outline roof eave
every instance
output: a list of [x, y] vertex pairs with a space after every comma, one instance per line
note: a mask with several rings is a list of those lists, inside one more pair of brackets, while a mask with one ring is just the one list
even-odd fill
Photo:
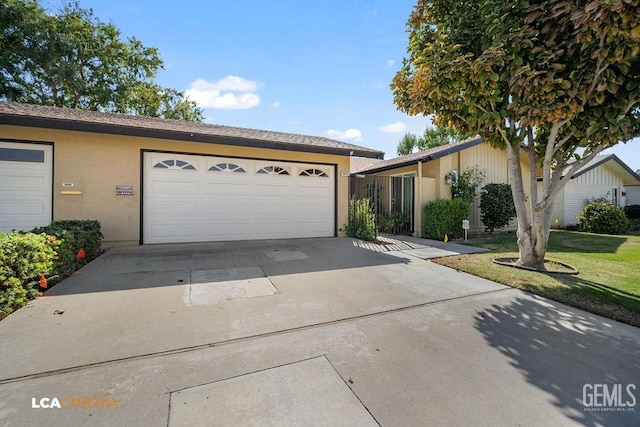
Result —
[[384, 152], [348, 148], [330, 147], [268, 141], [257, 139], [221, 136], [207, 134], [161, 129], [144, 128], [132, 126], [117, 125], [108, 123], [99, 123], [41, 117], [27, 116], [2, 113], [0, 117], [0, 124], [86, 132], [172, 140], [248, 147], [274, 149], [284, 149], [292, 151], [373, 158], [380, 158], [384, 156]]
[[355, 173], [358, 174], [371, 174], [408, 166], [422, 162], [427, 162], [435, 160], [466, 149], [474, 147], [482, 143], [482, 139], [478, 137], [453, 147], [420, 157], [416, 157], [402, 162], [389, 165], [380, 166], [380, 167], [367, 168]]

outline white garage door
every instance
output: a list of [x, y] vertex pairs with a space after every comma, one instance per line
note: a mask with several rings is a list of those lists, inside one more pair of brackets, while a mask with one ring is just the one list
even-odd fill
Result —
[[14, 230], [20, 230], [27, 231], [35, 227], [46, 225], [51, 221], [52, 207], [52, 149], [51, 145], [19, 143], [0, 141], [0, 231], [7, 232]]
[[334, 236], [335, 230], [335, 173], [333, 165], [304, 164], [278, 161], [237, 159], [147, 152], [144, 156], [143, 225], [143, 243], [191, 242]]

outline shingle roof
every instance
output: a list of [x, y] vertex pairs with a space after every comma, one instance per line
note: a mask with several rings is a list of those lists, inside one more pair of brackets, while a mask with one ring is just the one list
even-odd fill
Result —
[[480, 137], [475, 137], [461, 141], [441, 146], [399, 157], [374, 163], [355, 171], [351, 169], [351, 173], [374, 173], [418, 163], [430, 161], [480, 144], [482, 141]]
[[350, 169], [351, 173], [355, 173], [363, 169], [373, 166], [373, 165], [384, 161], [384, 160], [372, 158], [358, 157], [352, 156], [350, 159]]
[[0, 124], [49, 128], [102, 133], [188, 141], [257, 147], [332, 154], [351, 155], [373, 158], [382, 158], [384, 153], [376, 150], [323, 137], [262, 130], [235, 127], [147, 117], [65, 108], [8, 102], [0, 102]]

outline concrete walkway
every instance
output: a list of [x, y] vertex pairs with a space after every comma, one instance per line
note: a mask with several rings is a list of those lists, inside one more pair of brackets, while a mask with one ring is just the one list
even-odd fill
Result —
[[[637, 384], [636, 399], [640, 402], [640, 330], [425, 261], [405, 251], [376, 252], [355, 247], [352, 239], [311, 239], [254, 242], [145, 246], [113, 249], [0, 324], [0, 425], [407, 425], [510, 424], [533, 425], [637, 425], [640, 419], [639, 407], [628, 407], [623, 411], [605, 411], [583, 406], [585, 384]], [[31, 400], [55, 397], [67, 403], [95, 397], [109, 403], [116, 399], [118, 407], [34, 409]]]

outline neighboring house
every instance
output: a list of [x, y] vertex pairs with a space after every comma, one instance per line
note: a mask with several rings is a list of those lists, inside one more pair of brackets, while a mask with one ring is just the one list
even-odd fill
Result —
[[[553, 208], [552, 227], [559, 228], [576, 225], [578, 215], [587, 204], [597, 198], [605, 198], [621, 208], [629, 204], [640, 203], [637, 197], [637, 193], [631, 194], [630, 189], [640, 185], [640, 176], [631, 169], [620, 159], [614, 154], [598, 156], [584, 167], [576, 172], [556, 197]], [[541, 182], [538, 182], [539, 194], [541, 194]]]
[[62, 108], [0, 102], [0, 231], [26, 230], [60, 219], [98, 219], [102, 224], [106, 245], [337, 236], [339, 229], [347, 220], [350, 156], [383, 158], [382, 152], [322, 137], [311, 136]]
[[[480, 137], [474, 137], [466, 140], [387, 160], [379, 160], [369, 165], [351, 170], [354, 179], [371, 175], [399, 177], [405, 178], [390, 181], [390, 187], [387, 193], [402, 210], [409, 206], [413, 211], [413, 234], [420, 237], [422, 228], [422, 208], [426, 202], [444, 198], [451, 198], [451, 186], [447, 179], [448, 173], [458, 174], [470, 166], [477, 165], [487, 172], [486, 183], [508, 183], [509, 174], [506, 153], [487, 144], [483, 144]], [[470, 229], [476, 232], [485, 230], [480, 218], [479, 199], [477, 197], [472, 206], [470, 218]], [[523, 154], [521, 164], [524, 171], [525, 189], [529, 188], [529, 167], [525, 156]]]

